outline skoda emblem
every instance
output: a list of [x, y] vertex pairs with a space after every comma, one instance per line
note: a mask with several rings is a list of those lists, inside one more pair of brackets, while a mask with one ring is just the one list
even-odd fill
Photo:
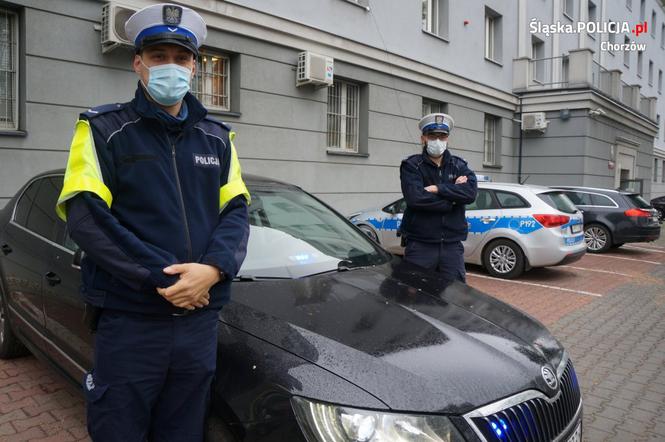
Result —
[[543, 378], [545, 382], [552, 390], [556, 390], [558, 386], [558, 381], [556, 376], [552, 369], [544, 365], [541, 369], [541, 373]]

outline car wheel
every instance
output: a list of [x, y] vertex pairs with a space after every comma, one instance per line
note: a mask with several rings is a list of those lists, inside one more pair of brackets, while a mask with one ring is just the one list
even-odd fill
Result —
[[27, 350], [14, 334], [11, 328], [8, 316], [8, 310], [3, 299], [0, 295], [0, 359], [10, 359], [28, 354]]
[[376, 242], [379, 243], [378, 235], [376, 233], [372, 228], [366, 225], [358, 225], [358, 228], [369, 237]]
[[517, 244], [509, 240], [502, 239], [491, 242], [485, 249], [483, 253], [483, 265], [491, 276], [506, 279], [511, 279], [516, 278], [524, 272], [525, 264], [525, 259], [523, 251]]
[[602, 253], [607, 251], [611, 247], [612, 243], [609, 230], [605, 227], [599, 224], [592, 224], [585, 226], [584, 236], [588, 252], [593, 253]]
[[626, 243], [615, 243], [611, 245], [611, 249], [612, 248], [614, 249], [619, 248], [625, 244]]

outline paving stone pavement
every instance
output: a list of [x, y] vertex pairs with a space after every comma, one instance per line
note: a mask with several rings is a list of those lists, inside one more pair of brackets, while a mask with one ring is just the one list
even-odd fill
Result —
[[[665, 237], [656, 243], [629, 245], [603, 256], [587, 256], [570, 266], [531, 270], [516, 282], [489, 279], [480, 268], [469, 267], [469, 284], [525, 311], [544, 323], [567, 348], [573, 360], [583, 392], [584, 404], [584, 440], [589, 442], [612, 441], [665, 441]], [[51, 441], [56, 442], [89, 440], [85, 428], [85, 413], [82, 395], [48, 367], [31, 356], [10, 361], [0, 361], [0, 441]]]

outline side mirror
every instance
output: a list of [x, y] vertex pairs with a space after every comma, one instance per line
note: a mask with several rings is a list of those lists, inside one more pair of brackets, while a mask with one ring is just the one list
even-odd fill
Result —
[[78, 248], [75, 253], [73, 257], [72, 264], [71, 263], [72, 268], [79, 270], [81, 269], [81, 263], [85, 253], [82, 249]]

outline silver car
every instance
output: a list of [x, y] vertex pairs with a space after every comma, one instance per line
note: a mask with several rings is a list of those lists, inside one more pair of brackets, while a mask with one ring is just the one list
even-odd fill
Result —
[[[482, 265], [492, 276], [509, 279], [517, 277], [530, 268], [560, 265], [576, 261], [582, 257], [586, 250], [584, 239], [582, 214], [563, 192], [545, 187], [507, 183], [479, 183], [478, 195], [475, 202], [466, 206], [466, 216], [469, 227], [469, 236], [464, 242], [465, 262]], [[365, 210], [352, 214], [348, 218], [369, 236], [391, 251], [397, 251], [400, 243], [399, 230], [406, 203], [403, 197], [382, 208]]]

